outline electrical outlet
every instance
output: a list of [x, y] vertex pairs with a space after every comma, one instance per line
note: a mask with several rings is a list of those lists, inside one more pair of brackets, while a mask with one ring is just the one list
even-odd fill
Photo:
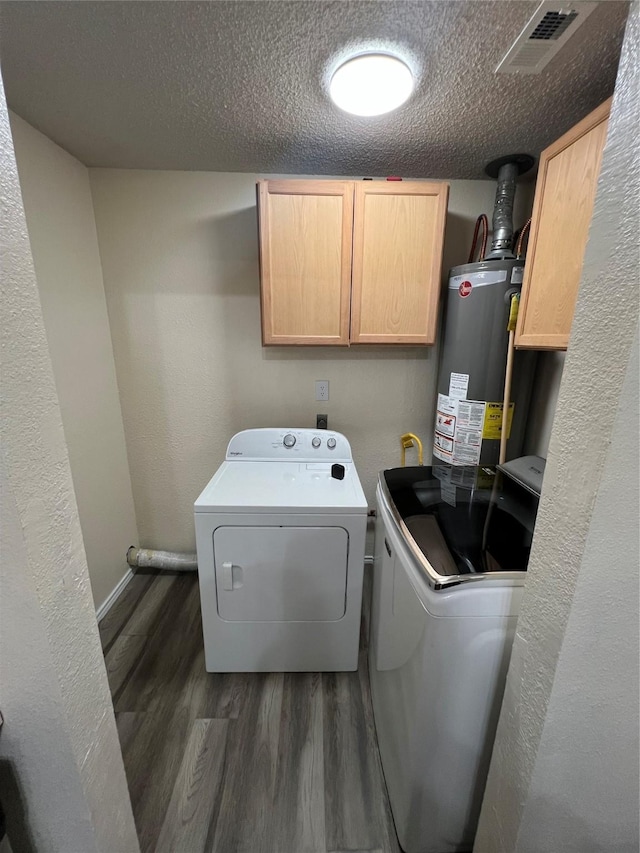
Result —
[[315, 385], [316, 397], [316, 401], [329, 401], [329, 380], [316, 380]]

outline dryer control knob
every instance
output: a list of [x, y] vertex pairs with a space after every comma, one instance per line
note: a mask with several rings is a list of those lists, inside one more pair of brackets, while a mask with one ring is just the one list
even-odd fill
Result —
[[330, 449], [335, 449], [336, 445], [336, 439], [332, 437], [327, 440], [327, 447]]
[[292, 448], [296, 443], [296, 437], [292, 434], [288, 434], [284, 436], [283, 442], [284, 446], [288, 448]]
[[312, 446], [315, 448], [319, 448], [321, 445], [321, 439], [317, 436], [312, 439]]

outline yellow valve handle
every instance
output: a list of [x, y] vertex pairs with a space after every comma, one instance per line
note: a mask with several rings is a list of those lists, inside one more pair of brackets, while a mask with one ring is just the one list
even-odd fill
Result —
[[418, 449], [418, 463], [421, 467], [423, 464], [423, 448], [421, 440], [413, 433], [407, 433], [400, 436], [401, 445], [401, 467], [405, 467], [406, 461], [406, 449], [410, 448], [414, 446], [414, 442]]
[[519, 308], [520, 294], [518, 293], [512, 295], [510, 303], [510, 308], [507, 329], [508, 332], [515, 331]]

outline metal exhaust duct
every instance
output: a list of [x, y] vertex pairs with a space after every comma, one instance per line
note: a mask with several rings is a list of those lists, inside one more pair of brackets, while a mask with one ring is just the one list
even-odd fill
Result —
[[516, 154], [500, 158], [489, 163], [485, 170], [488, 175], [497, 179], [497, 185], [493, 216], [493, 236], [491, 249], [486, 258], [486, 261], [506, 259], [513, 259], [515, 256], [512, 250], [513, 236], [513, 211], [517, 177], [532, 168], [534, 160], [529, 154]]

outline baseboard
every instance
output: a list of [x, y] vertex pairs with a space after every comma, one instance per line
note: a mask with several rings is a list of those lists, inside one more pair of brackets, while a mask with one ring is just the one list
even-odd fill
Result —
[[130, 567], [128, 570], [103, 602], [96, 610], [97, 621], [100, 622], [109, 611], [133, 577], [135, 575]]

